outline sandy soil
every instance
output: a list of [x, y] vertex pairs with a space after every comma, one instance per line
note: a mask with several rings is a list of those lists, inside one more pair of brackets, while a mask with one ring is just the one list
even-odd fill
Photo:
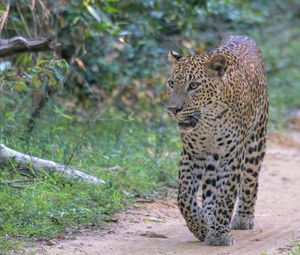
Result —
[[236, 245], [232, 247], [208, 247], [196, 240], [186, 227], [184, 221], [177, 208], [175, 200], [171, 198], [147, 203], [138, 203], [130, 208], [126, 212], [115, 216], [116, 223], [111, 223], [103, 229], [85, 232], [75, 237], [69, 237], [64, 240], [55, 240], [47, 244], [37, 244], [33, 249], [33, 254], [48, 255], [130, 255], [154, 255], [158, 254], [167, 255], [177, 254], [182, 255], [204, 255], [208, 254], [217, 255], [259, 255], [265, 252], [269, 255], [274, 254], [287, 254], [291, 240], [300, 238], [300, 146], [294, 141], [300, 137], [293, 135], [293, 141], [287, 142], [275, 136], [271, 137], [271, 140], [280, 140], [275, 143], [269, 143], [267, 154], [260, 177], [260, 188], [256, 211], [256, 226], [254, 230], [248, 231], [233, 231], [236, 241]]

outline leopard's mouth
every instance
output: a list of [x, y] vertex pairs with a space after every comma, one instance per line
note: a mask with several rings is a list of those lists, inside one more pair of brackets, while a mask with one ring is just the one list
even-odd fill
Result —
[[185, 121], [181, 122], [183, 121], [178, 121], [177, 124], [180, 131], [183, 131], [190, 130], [196, 127], [196, 126], [198, 122], [196, 118], [192, 116], [188, 116]]

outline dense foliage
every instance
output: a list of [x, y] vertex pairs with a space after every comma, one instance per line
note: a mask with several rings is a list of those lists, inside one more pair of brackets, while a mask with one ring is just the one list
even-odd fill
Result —
[[[143, 108], [145, 104], [159, 103], [162, 86], [166, 77], [167, 63], [166, 53], [173, 48], [185, 54], [200, 53], [213, 47], [226, 35], [235, 34], [246, 34], [254, 37], [263, 48], [271, 93], [271, 103], [274, 108], [278, 98], [280, 105], [293, 105], [297, 103], [293, 97], [297, 84], [299, 62], [297, 57], [299, 53], [299, 12], [300, 6], [298, 1], [213, 1], [189, 2], [180, 0], [172, 1], [120, 1], [116, 0], [96, 1], [85, 0], [37, 1], [21, 0], [10, 4], [2, 36], [9, 37], [17, 35], [36, 37], [52, 35], [61, 46], [55, 53], [35, 54], [23, 54], [10, 59], [6, 64], [2, 63], [2, 69], [15, 68], [19, 74], [33, 68], [42, 60], [49, 60], [53, 58], [66, 60], [71, 67], [63, 88], [57, 88], [58, 93], [53, 93], [64, 99], [68, 98], [68, 110], [73, 111], [86, 110], [93, 106], [100, 107], [107, 103], [127, 112], [132, 112], [133, 108]], [[32, 77], [26, 77], [27, 91], [22, 93], [32, 94], [37, 84]], [[289, 95], [285, 99], [281, 98], [280, 89]], [[0, 11], [5, 12], [7, 5], [3, 2]], [[21, 85], [17, 82], [18, 93]], [[42, 85], [49, 84], [46, 79]]]
[[[39, 176], [33, 185], [25, 185], [25, 189], [17, 190], [9, 186], [0, 185], [0, 220], [0, 251], [14, 245], [14, 237], [53, 236], [69, 227], [77, 228], [79, 224], [92, 225], [100, 222], [131, 198], [142, 194], [151, 195], [155, 189], [163, 192], [162, 186], [174, 186], [176, 178], [176, 160], [180, 149], [175, 129], [163, 113], [164, 85], [168, 71], [167, 53], [169, 49], [174, 49], [186, 55], [205, 52], [216, 46], [223, 37], [234, 34], [245, 34], [255, 38], [262, 48], [269, 85], [271, 118], [270, 129], [277, 128], [284, 124], [287, 109], [300, 106], [299, 63], [300, 47], [300, 3], [296, 0], [278, 1], [205, 0], [199, 1], [128, 0], [124, 1], [114, 0], [60, 0], [56, 1], [38, 0], [0, 1], [0, 29], [2, 38], [9, 38], [18, 35], [33, 39], [50, 35], [59, 46], [54, 52], [24, 53], [0, 59], [0, 142], [18, 150], [72, 165], [86, 170], [107, 181], [106, 185], [98, 189], [74, 182], [63, 182], [58, 177], [46, 175]], [[12, 167], [0, 172], [0, 180], [22, 178]], [[106, 170], [116, 166], [118, 171]]]

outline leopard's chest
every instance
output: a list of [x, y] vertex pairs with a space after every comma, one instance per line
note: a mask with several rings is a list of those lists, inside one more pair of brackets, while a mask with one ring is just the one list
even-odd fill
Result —
[[215, 120], [213, 125], [209, 126], [199, 124], [192, 132], [184, 133], [181, 135], [183, 147], [191, 154], [198, 155], [208, 155], [217, 153], [221, 156], [224, 156], [229, 153], [233, 151], [242, 141], [243, 134], [245, 133], [246, 126], [242, 123], [235, 119], [224, 118], [217, 120]]

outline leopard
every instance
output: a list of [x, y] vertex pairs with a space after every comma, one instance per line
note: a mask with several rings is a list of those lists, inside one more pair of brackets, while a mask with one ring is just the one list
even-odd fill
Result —
[[266, 151], [266, 144], [269, 102], [268, 97], [268, 91], [261, 49], [253, 39], [244, 35], [235, 35], [224, 38], [218, 47], [208, 52], [192, 55], [185, 57], [173, 50], [169, 52], [170, 72], [166, 84], [168, 98], [165, 107], [168, 114], [175, 122], [180, 134], [182, 149], [179, 165], [177, 204], [189, 230], [193, 233], [195, 237], [209, 246], [231, 246], [235, 244], [235, 240], [230, 230], [250, 230], [254, 228], [254, 215], [258, 189], [258, 180], [261, 167]]

